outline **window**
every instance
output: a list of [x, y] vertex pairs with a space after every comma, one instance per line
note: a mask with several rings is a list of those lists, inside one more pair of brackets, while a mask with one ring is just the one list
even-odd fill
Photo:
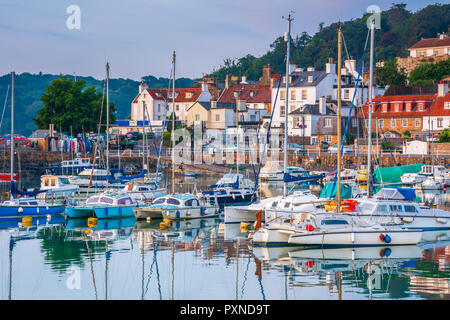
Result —
[[159, 103], [158, 106], [158, 112], [161, 112], [161, 107]]
[[384, 126], [384, 121], [385, 120], [382, 119], [378, 120], [378, 124], [379, 128], [383, 128]]
[[352, 118], [352, 126], [356, 128], [358, 125], [358, 119], [356, 118]]
[[94, 197], [90, 198], [85, 202], [89, 204], [90, 203], [97, 203], [99, 198], [97, 197]]
[[410, 112], [411, 110], [411, 103], [406, 103], [406, 112]]
[[277, 201], [276, 201], [272, 203], [272, 207], [276, 207], [278, 203]]
[[424, 111], [424, 107], [423, 103], [418, 103], [418, 111]]
[[395, 112], [399, 112], [400, 111], [399, 106], [398, 102], [397, 104], [396, 102], [394, 106], [395, 106]]
[[121, 205], [132, 204], [132, 202], [131, 198], [127, 197], [128, 198], [122, 198], [118, 200], [118, 204]]
[[306, 100], [307, 98], [307, 90], [306, 89], [302, 89], [302, 100]]
[[345, 220], [322, 220], [321, 223], [321, 225], [344, 225], [349, 223]]
[[284, 205], [285, 208], [289, 208], [290, 204], [290, 202], [286, 202]]
[[446, 101], [445, 103], [444, 101], [444, 109], [450, 109], [450, 101]]
[[158, 198], [160, 199], [155, 199], [153, 202], [153, 204], [161, 204], [165, 203], [165, 198]]
[[411, 213], [415, 213], [418, 212], [415, 206], [409, 205], [405, 205], [404, 208], [405, 212]]
[[420, 127], [420, 121], [421, 120], [417, 119], [415, 121], [415, 127], [418, 128]]
[[285, 115], [285, 111], [286, 107], [282, 105], [281, 107], [280, 105], [280, 116], [284, 116]]
[[220, 121], [220, 115], [218, 114], [217, 113], [215, 119], [216, 117], [216, 121]]
[[349, 89], [345, 89], [344, 92], [344, 99], [349, 99], [350, 90]]
[[283, 89], [281, 92], [281, 97], [280, 98], [281, 100], [285, 100], [286, 98], [286, 93]]
[[330, 118], [326, 118], [325, 121], [325, 125], [323, 126], [328, 127], [332, 127], [332, 119]]
[[391, 125], [390, 123], [391, 128], [395, 128], [396, 126], [395, 119], [391, 119]]
[[102, 197], [100, 201], [100, 202], [108, 204], [113, 204], [114, 200], [113, 202], [113, 199], [106, 197]]
[[332, 140], [331, 136], [326, 135], [325, 137], [324, 135], [324, 141], [330, 143]]
[[176, 105], [176, 111], [179, 111], [179, 105]]
[[291, 100], [296, 100], [296, 91], [292, 90], [291, 93]]
[[167, 200], [167, 204], [178, 205], [180, 205], [180, 201], [174, 198], [170, 198], [168, 199]]
[[186, 98], [191, 98], [192, 96], [192, 92], [188, 92], [185, 94]]
[[387, 212], [387, 206], [385, 205], [379, 205], [377, 209], [378, 212]]
[[390, 211], [393, 212], [403, 212], [403, 206], [399, 205], [390, 205]]
[[195, 121], [200, 121], [200, 116], [201, 115], [197, 114], [195, 116]]
[[383, 104], [382, 107], [383, 112], [387, 112], [387, 104]]
[[443, 126], [443, 119], [442, 118], [438, 118], [437, 121], [437, 126], [438, 128], [442, 128]]
[[403, 119], [402, 122], [402, 127], [404, 128], [408, 127], [408, 120], [407, 119]]

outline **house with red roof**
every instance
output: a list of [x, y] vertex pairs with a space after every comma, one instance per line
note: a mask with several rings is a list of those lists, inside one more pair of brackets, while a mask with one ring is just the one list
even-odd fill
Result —
[[441, 33], [438, 38], [429, 38], [425, 39], [423, 38], [408, 49], [410, 52], [410, 56], [414, 58], [422, 57], [434, 57], [439, 56], [450, 55], [450, 38], [445, 33]]
[[[408, 94], [388, 95], [378, 95], [373, 99], [372, 110], [372, 133], [380, 132], [384, 133], [386, 137], [402, 137], [406, 131], [410, 132], [412, 137], [418, 139], [423, 138], [429, 130], [435, 133], [441, 132], [450, 125], [450, 111], [448, 85], [446, 82], [441, 82], [438, 86], [438, 93]], [[358, 116], [364, 119], [364, 127], [368, 130], [369, 104], [368, 100], [359, 111]]]

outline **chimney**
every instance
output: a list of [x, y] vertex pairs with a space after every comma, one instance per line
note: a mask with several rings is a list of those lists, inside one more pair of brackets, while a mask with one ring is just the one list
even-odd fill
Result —
[[447, 94], [449, 90], [448, 86], [448, 82], [443, 80], [438, 84], [438, 97], [443, 97]]
[[289, 73], [290, 75], [293, 71], [294, 73], [297, 67], [294, 63], [290, 62], [289, 65]]
[[326, 98], [322, 96], [321, 98], [320, 96], [319, 103], [319, 110], [320, 114], [325, 115], [326, 115]]
[[330, 56], [329, 61], [326, 65], [326, 73], [329, 74], [335, 74], [336, 72], [336, 66], [333, 62], [333, 57], [332, 59]]
[[241, 84], [247, 84], [245, 73], [242, 77]]
[[314, 67], [312, 66], [308, 66], [307, 71], [312, 72], [310, 71], [315, 71]]
[[445, 33], [441, 33], [440, 35], [439, 33], [439, 39], [442, 40], [448, 37], [447, 36]]
[[144, 90], [144, 89], [148, 88], [148, 85], [146, 83], [142, 82], [141, 82], [139, 86], [139, 94], [143, 92]]
[[225, 83], [225, 89], [228, 89], [230, 84], [230, 81], [229, 76], [230, 75], [226, 74]]
[[202, 93], [208, 91], [208, 85], [206, 81], [203, 81], [202, 84]]
[[346, 60], [345, 60], [344, 64], [346, 69], [351, 73], [357, 72], [356, 71], [356, 61], [355, 61], [352, 56], [350, 59]]

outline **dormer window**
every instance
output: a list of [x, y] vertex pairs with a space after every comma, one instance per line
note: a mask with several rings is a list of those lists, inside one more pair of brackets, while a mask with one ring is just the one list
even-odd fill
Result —
[[397, 103], [395, 103], [394, 107], [395, 105], [395, 112], [399, 112], [399, 104]]
[[444, 109], [450, 109], [450, 101], [446, 101], [445, 103], [444, 101]]
[[193, 95], [193, 93], [191, 92], [186, 92], [185, 97], [187, 98], [191, 98]]
[[308, 82], [311, 83], [313, 82], [314, 78], [311, 74], [309, 77], [308, 75]]
[[411, 112], [411, 103], [409, 102], [407, 103], [406, 104], [406, 112]]
[[418, 111], [420, 112], [424, 111], [424, 105], [421, 101], [419, 104], [418, 102]]
[[241, 91], [237, 90], [235, 91], [234, 92], [234, 97], [237, 98], [240, 96], [240, 92]]
[[387, 112], [387, 103], [384, 103], [382, 106], [382, 108], [383, 112]]
[[160, 92], [156, 92], [156, 94], [155, 92], [156, 96], [161, 97], [162, 96]]

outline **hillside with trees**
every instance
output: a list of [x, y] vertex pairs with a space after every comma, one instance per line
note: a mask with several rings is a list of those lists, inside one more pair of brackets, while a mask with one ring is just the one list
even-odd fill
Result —
[[[438, 33], [449, 31], [450, 11], [450, 4], [440, 4], [430, 5], [414, 13], [409, 11], [406, 4], [392, 4], [391, 9], [381, 12], [381, 30], [375, 30], [375, 48], [374, 53], [375, 61], [392, 61], [396, 57], [405, 57], [409, 54], [407, 49], [422, 38], [431, 38], [436, 37]], [[333, 23], [325, 27], [322, 22], [319, 26], [319, 30], [313, 37], [306, 32], [296, 35], [292, 35], [291, 52], [291, 61], [302, 68], [313, 66], [318, 70], [324, 70], [328, 57], [333, 57], [337, 62], [337, 29], [341, 25], [348, 55], [355, 58], [358, 66], [364, 48], [368, 30], [367, 23], [370, 14], [363, 14], [361, 18], [354, 19], [338, 23]], [[241, 58], [226, 58], [222, 67], [212, 73], [213, 78], [217, 80], [223, 80], [227, 74], [238, 76], [246, 75], [248, 80], [258, 80], [261, 75], [263, 66], [269, 63], [273, 72], [278, 73], [284, 73], [285, 66], [286, 44], [282, 35], [270, 45], [270, 50], [259, 58], [249, 54]], [[370, 55], [366, 54], [365, 64], [368, 65]], [[344, 58], [348, 57], [347, 52], [343, 50]]]

